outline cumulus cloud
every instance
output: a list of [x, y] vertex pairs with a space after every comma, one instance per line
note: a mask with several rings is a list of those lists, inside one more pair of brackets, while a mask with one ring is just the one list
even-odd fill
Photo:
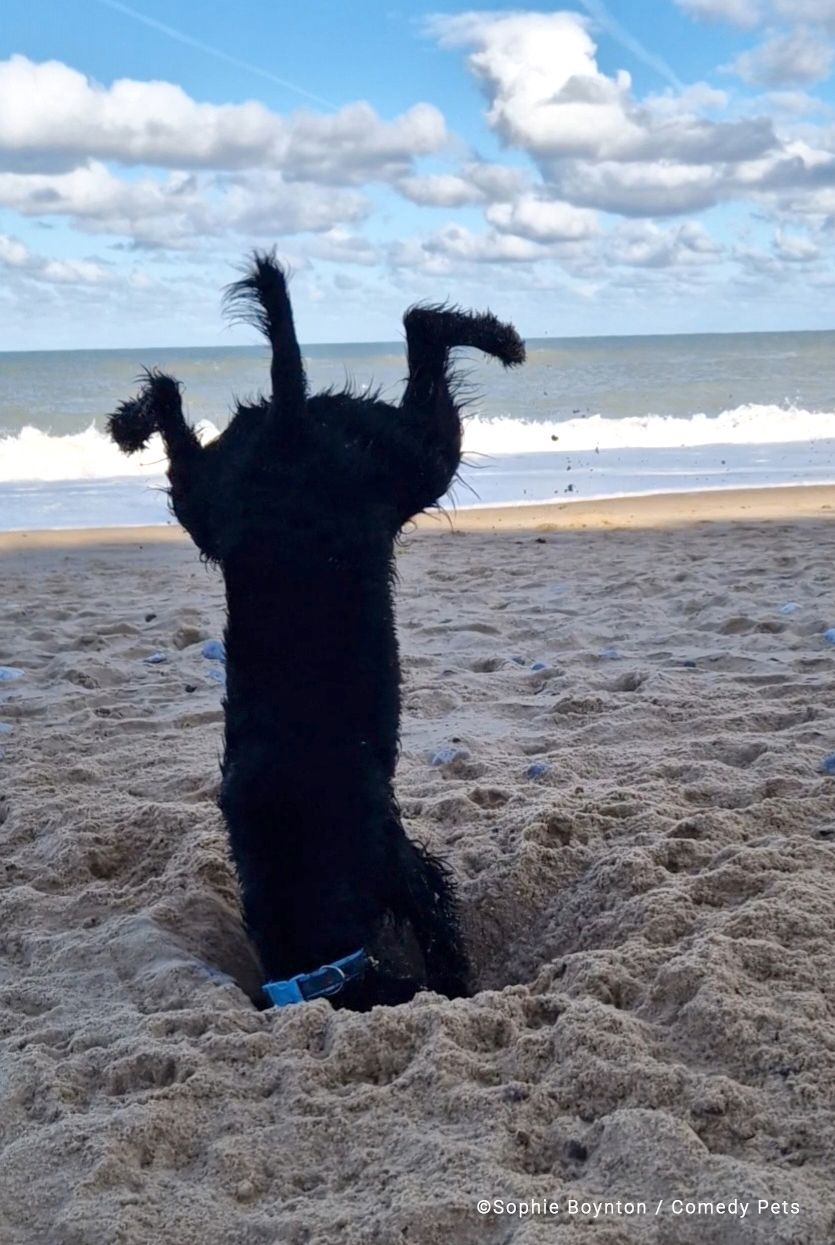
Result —
[[525, 263], [548, 256], [548, 250], [530, 239], [495, 232], [477, 233], [464, 226], [450, 223], [423, 239], [394, 243], [389, 250], [389, 262], [395, 267], [419, 268], [427, 272], [451, 272], [451, 260], [460, 264]]
[[758, 46], [740, 55], [729, 68], [748, 84], [775, 88], [807, 84], [823, 80], [829, 75], [832, 59], [832, 50], [827, 41], [810, 28], [801, 26], [793, 30], [772, 33]]
[[321, 259], [342, 264], [349, 264], [372, 268], [379, 260], [378, 248], [367, 239], [352, 233], [344, 228], [336, 227], [305, 241], [304, 246], [305, 257]]
[[600, 72], [586, 19], [575, 13], [469, 13], [431, 19], [430, 28], [443, 45], [475, 47], [466, 61], [488, 98], [487, 122], [508, 146], [524, 149], [537, 163], [551, 198], [618, 213], [642, 215], [684, 213], [705, 208], [734, 186], [733, 167], [779, 152], [780, 145], [769, 117], [755, 117], [719, 122], [702, 115], [703, 110], [724, 106], [725, 95], [699, 83], [685, 91], [635, 100], [629, 74], [621, 70], [612, 78]]
[[0, 64], [0, 95], [8, 104], [0, 113], [0, 165], [10, 169], [68, 169], [93, 159], [180, 169], [281, 169], [286, 180], [313, 180], [333, 185], [355, 185], [372, 179], [391, 180], [409, 173], [413, 157], [441, 150], [448, 138], [442, 115], [433, 105], [418, 103], [391, 121], [382, 121], [368, 103], [356, 102], [326, 116], [304, 109], [284, 118], [257, 102], [217, 105], [197, 102], [172, 83], [119, 80], [107, 88], [94, 83], [82, 74], [57, 60], [37, 64], [18, 54]]
[[404, 196], [420, 206], [451, 207], [511, 200], [529, 184], [531, 178], [524, 171], [511, 166], [472, 160], [464, 165], [458, 174], [430, 174], [402, 178], [396, 186]]
[[398, 188], [406, 198], [420, 206], [454, 208], [485, 201], [486, 196], [473, 182], [458, 174], [429, 174], [404, 178], [399, 181]]
[[338, 224], [357, 223], [369, 213], [367, 198], [353, 191], [335, 191], [306, 183], [286, 184], [278, 173], [243, 174], [220, 176], [173, 173], [160, 180], [150, 176], [131, 181], [122, 180], [101, 163], [95, 163], [60, 174], [0, 173], [0, 204], [29, 217], [63, 216], [86, 232], [127, 236], [139, 245], [196, 248], [206, 239], [227, 233], [272, 237], [299, 232], [325, 232]]
[[116, 278], [110, 268], [97, 261], [82, 259], [54, 259], [32, 253], [21, 240], [8, 235], [0, 234], [0, 265], [32, 280], [48, 284], [91, 286], [100, 286], [112, 283]]
[[561, 201], [551, 201], [531, 195], [523, 195], [511, 204], [498, 204], [488, 208], [485, 214], [487, 221], [501, 232], [513, 234], [538, 242], [576, 241], [592, 237], [599, 231], [596, 214]]
[[610, 262], [631, 267], [664, 268], [715, 263], [722, 256], [722, 248], [709, 236], [702, 223], [691, 221], [665, 230], [648, 221], [624, 224], [613, 232], [607, 242], [606, 252]]
[[635, 162], [624, 164], [604, 161], [594, 165], [573, 164], [554, 172], [561, 193], [572, 203], [600, 209], [624, 216], [667, 216], [688, 213], [712, 207], [719, 201], [722, 182], [722, 170], [709, 165], [681, 165], [659, 161], [651, 163]]
[[630, 160], [676, 159], [693, 164], [705, 159], [747, 159], [768, 149], [775, 139], [767, 118], [719, 124], [704, 120], [682, 108], [659, 115], [632, 100], [630, 74], [620, 70], [613, 79], [599, 72], [586, 20], [575, 13], [561, 12], [552, 14], [520, 13], [505, 15], [470, 13], [449, 18], [433, 18], [432, 27], [445, 45], [475, 44], [477, 49], [468, 58], [468, 66], [482, 84], [489, 101], [487, 121], [510, 146], [520, 147], [537, 157]]

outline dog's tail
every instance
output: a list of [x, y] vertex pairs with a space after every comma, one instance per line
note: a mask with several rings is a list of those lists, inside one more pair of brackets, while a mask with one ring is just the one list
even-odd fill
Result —
[[455, 347], [472, 347], [499, 359], [505, 368], [521, 365], [526, 356], [524, 343], [512, 325], [499, 321], [493, 314], [465, 312], [453, 307], [418, 305], [409, 309], [404, 316], [409, 374], [402, 405], [422, 405], [434, 397], [437, 384], [442, 380], [448, 384], [452, 379], [448, 373], [449, 351]]
[[251, 324], [264, 334], [270, 343], [272, 351], [271, 369], [272, 406], [280, 427], [290, 427], [303, 419], [307, 395], [307, 380], [295, 332], [285, 273], [273, 252], [257, 252], [253, 254], [250, 267], [243, 278], [227, 287], [224, 296], [224, 309], [233, 321]]

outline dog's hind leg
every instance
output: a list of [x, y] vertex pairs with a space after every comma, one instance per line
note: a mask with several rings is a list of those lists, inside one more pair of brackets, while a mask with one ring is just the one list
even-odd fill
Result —
[[467, 997], [471, 994], [469, 961], [464, 948], [459, 923], [453, 875], [446, 865], [423, 847], [404, 836], [403, 849], [400, 854], [402, 885], [392, 909], [395, 919], [406, 919], [412, 927], [424, 960], [427, 988], [450, 998]]
[[490, 313], [478, 314], [440, 307], [416, 306], [407, 311], [404, 320], [406, 335], [409, 373], [399, 412], [403, 432], [408, 435], [415, 454], [403, 479], [404, 463], [399, 463], [403, 509], [409, 509], [403, 520], [434, 504], [449, 488], [460, 463], [462, 438], [460, 411], [455, 399], [456, 379], [450, 365], [449, 351], [457, 346], [472, 347], [497, 358], [507, 367], [519, 365], [525, 360], [524, 344], [512, 326], [501, 322]]

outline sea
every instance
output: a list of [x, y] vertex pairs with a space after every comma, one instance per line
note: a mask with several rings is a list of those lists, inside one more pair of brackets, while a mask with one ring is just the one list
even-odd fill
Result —
[[[495, 362], [466, 351], [455, 352], [466, 384], [465, 457], [459, 478], [443, 504], [456, 508], [755, 486], [805, 485], [835, 481], [835, 332], [818, 332], [529, 339], [527, 365], [506, 372]], [[266, 350], [247, 347], [0, 353], [0, 531], [172, 524], [165, 491], [164, 454], [157, 438], [136, 458], [125, 458], [104, 434], [106, 415], [134, 392], [143, 367], [160, 367], [184, 382], [186, 411], [205, 441], [218, 434], [229, 420], [233, 397], [254, 398], [268, 382]], [[398, 402], [406, 369], [402, 343], [350, 343], [304, 347], [311, 390], [350, 383], [360, 394], [379, 387], [385, 400]]]

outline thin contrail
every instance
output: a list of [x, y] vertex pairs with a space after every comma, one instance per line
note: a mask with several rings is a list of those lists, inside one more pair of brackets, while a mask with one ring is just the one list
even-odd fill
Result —
[[184, 33], [142, 13], [116, 0], [96, 0], [96, 2], [121, 13], [186, 45], [241, 69], [254, 74], [332, 110], [337, 110], [338, 106], [280, 77], [249, 63], [230, 55], [219, 49], [204, 43]]
[[669, 65], [660, 57], [650, 52], [614, 18], [601, 0], [577, 0], [582, 6], [612, 37], [649, 67], [653, 69], [669, 82], [678, 91], [684, 90], [683, 84]]

